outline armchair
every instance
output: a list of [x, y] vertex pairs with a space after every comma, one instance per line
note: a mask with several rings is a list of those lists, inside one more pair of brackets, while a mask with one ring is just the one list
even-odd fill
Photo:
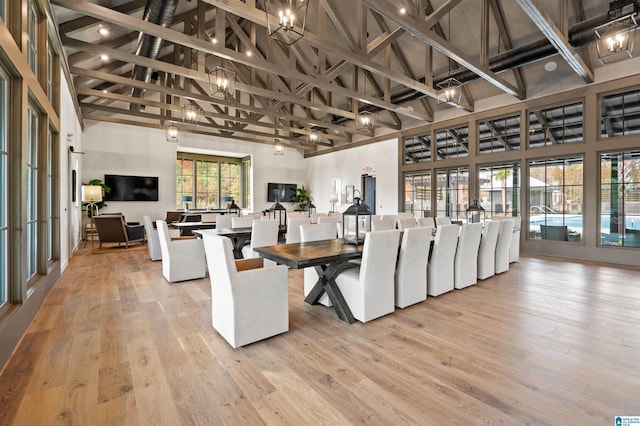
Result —
[[231, 242], [228, 238], [215, 235], [205, 234], [203, 239], [211, 285], [212, 317], [212, 324], [215, 330], [234, 348], [242, 346], [289, 331], [288, 294], [288, 267], [281, 265], [272, 267], [243, 270], [246, 263], [258, 261], [262, 259], [246, 259], [235, 262]]
[[102, 248], [103, 243], [118, 243], [118, 245], [124, 244], [127, 248], [131, 242], [139, 242], [144, 245], [145, 239], [145, 231], [143, 225], [128, 225], [125, 221], [123, 215], [101, 215], [93, 218], [99, 241], [99, 248]]
[[188, 239], [180, 238], [175, 240], [171, 238], [168, 227], [165, 221], [156, 220], [162, 256], [162, 263], [163, 275], [168, 282], [175, 282], [203, 278], [206, 274], [206, 264], [203, 243], [201, 239], [190, 238]]

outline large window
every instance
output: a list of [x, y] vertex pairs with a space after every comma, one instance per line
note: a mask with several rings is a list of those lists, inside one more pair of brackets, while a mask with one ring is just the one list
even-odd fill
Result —
[[247, 186], [244, 180], [250, 173], [250, 160], [246, 159], [208, 156], [195, 154], [179, 153], [176, 163], [176, 208], [184, 208], [183, 196], [192, 197], [192, 201], [189, 206], [198, 209], [217, 209], [227, 207], [223, 197], [231, 196], [241, 208], [247, 207], [247, 193], [243, 191]]
[[404, 194], [405, 204], [404, 211], [414, 213], [414, 216], [420, 217], [424, 216], [425, 217], [433, 216], [431, 209], [431, 204], [432, 200], [431, 193], [431, 171], [426, 172], [412, 173], [406, 173], [404, 179]]
[[640, 126], [638, 125], [640, 118], [640, 89], [636, 89], [620, 93], [605, 95], [601, 96], [601, 139], [640, 133]]
[[478, 201], [485, 210], [485, 217], [488, 219], [495, 215], [502, 216], [519, 216], [520, 194], [520, 163], [514, 163], [512, 164], [506, 164], [480, 167], [479, 172], [478, 179], [480, 190], [480, 196]]
[[613, 246], [640, 247], [640, 151], [631, 151], [629, 152], [621, 152], [601, 154], [600, 161], [601, 172], [600, 209], [600, 228], [602, 245]]
[[8, 116], [7, 112], [8, 108], [8, 95], [7, 78], [0, 67], [0, 314], [4, 311], [8, 303], [9, 287], [8, 267], [9, 261], [8, 257], [9, 253], [8, 220], [8, 154], [7, 140]]
[[479, 137], [478, 138], [478, 152], [482, 154], [507, 151], [520, 149], [520, 114], [510, 116], [480, 121], [478, 124]]
[[540, 147], [559, 144], [574, 143], [583, 141], [583, 102], [577, 102], [571, 104], [549, 107], [541, 109], [529, 110], [529, 147]]
[[457, 169], [439, 170], [436, 172], [437, 182], [437, 214], [434, 216], [447, 216], [454, 220], [462, 220], [466, 219], [466, 210], [468, 206], [469, 194], [469, 172], [468, 168], [455, 168]]
[[431, 161], [431, 132], [423, 134], [404, 138], [403, 148], [404, 152], [403, 158], [404, 164], [411, 164]]
[[25, 260], [26, 266], [26, 279], [28, 280], [36, 274], [37, 270], [37, 250], [38, 234], [37, 230], [38, 194], [38, 151], [39, 147], [38, 140], [38, 117], [37, 112], [32, 105], [29, 105], [27, 112], [28, 130], [27, 139], [27, 151], [26, 174], [27, 185], [26, 202], [26, 256]]
[[27, 61], [31, 68], [33, 73], [37, 75], [38, 35], [38, 24], [39, 18], [35, 0], [29, 0], [28, 3], [27, 10], [28, 14], [27, 19]]
[[436, 159], [446, 159], [463, 157], [467, 157], [469, 154], [468, 140], [469, 132], [469, 128], [467, 124], [459, 127], [441, 129], [436, 131]]
[[530, 216], [529, 227], [529, 238], [540, 239], [580, 242], [582, 238], [583, 228], [583, 157], [566, 158], [529, 161], [530, 182], [529, 205]]

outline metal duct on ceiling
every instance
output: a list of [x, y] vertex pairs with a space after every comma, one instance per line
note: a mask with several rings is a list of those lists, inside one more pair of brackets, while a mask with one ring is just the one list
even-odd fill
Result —
[[[178, 2], [178, 0], [148, 0], [144, 10], [143, 20], [164, 27], [168, 27], [172, 22]], [[150, 35], [140, 32], [137, 47], [135, 54], [139, 56], [155, 59], [159, 53], [162, 42], [162, 38]], [[152, 80], [153, 68], [139, 65], [135, 65], [132, 72], [132, 79], [148, 83]], [[140, 88], [134, 88], [132, 91], [132, 97], [143, 98], [145, 90]], [[137, 111], [140, 109], [140, 104], [132, 104], [130, 106], [130, 110]]]

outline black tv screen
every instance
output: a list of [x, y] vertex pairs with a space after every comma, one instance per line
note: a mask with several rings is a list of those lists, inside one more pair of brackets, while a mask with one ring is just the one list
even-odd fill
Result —
[[105, 175], [105, 185], [110, 188], [110, 192], [105, 193], [105, 201], [158, 201], [158, 177], [129, 176], [119, 175]]
[[297, 193], [297, 184], [275, 183], [268, 183], [268, 202], [275, 202], [276, 198], [281, 202], [295, 202], [296, 197]]

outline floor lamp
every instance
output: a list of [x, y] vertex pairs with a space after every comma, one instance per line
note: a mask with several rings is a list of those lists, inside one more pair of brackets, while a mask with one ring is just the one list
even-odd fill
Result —
[[90, 230], [92, 247], [93, 247], [94, 225], [94, 216], [97, 216], [98, 208], [96, 204], [102, 201], [102, 187], [97, 185], [82, 185], [82, 203], [88, 203], [88, 209], [90, 221]]

